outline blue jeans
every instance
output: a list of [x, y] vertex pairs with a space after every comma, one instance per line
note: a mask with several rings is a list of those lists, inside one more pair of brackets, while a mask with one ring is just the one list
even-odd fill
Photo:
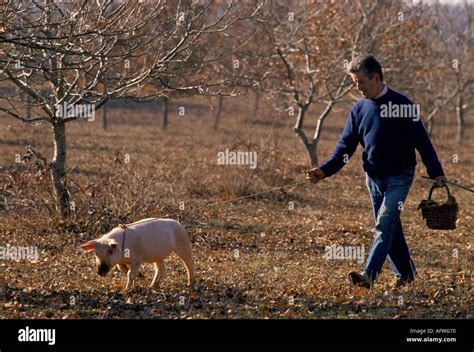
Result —
[[411, 259], [406, 241], [404, 235], [400, 218], [400, 214], [407, 196], [414, 177], [415, 167], [410, 167], [402, 171], [395, 175], [385, 176], [370, 175], [366, 173], [367, 185], [372, 203], [375, 222], [375, 238], [368, 257], [366, 266], [364, 271], [374, 282], [381, 271], [383, 265], [387, 256], [394, 272], [398, 279], [413, 279], [415, 275], [416, 271], [413, 261]]

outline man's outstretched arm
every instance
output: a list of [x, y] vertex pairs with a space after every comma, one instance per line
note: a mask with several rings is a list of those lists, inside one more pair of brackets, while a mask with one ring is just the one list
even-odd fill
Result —
[[354, 108], [353, 108], [347, 120], [345, 127], [337, 144], [332, 154], [329, 159], [320, 165], [320, 166], [307, 171], [307, 180], [316, 183], [322, 179], [333, 175], [339, 171], [348, 161], [352, 156], [356, 149], [359, 141], [354, 113]]

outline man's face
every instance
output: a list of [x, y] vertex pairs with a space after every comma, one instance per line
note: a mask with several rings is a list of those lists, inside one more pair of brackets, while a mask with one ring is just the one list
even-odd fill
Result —
[[366, 74], [360, 73], [351, 73], [351, 77], [355, 84], [357, 89], [365, 98], [372, 99], [376, 97], [380, 94], [383, 85], [378, 74], [376, 74], [370, 79]]

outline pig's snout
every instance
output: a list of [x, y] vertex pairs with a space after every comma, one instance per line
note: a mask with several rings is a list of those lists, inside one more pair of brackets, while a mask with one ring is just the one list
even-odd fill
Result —
[[98, 266], [98, 275], [103, 276], [104, 276], [108, 273], [110, 269], [106, 264], [102, 263]]

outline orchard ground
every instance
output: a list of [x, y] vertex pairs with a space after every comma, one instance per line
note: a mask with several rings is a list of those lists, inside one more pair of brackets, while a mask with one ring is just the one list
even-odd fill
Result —
[[[78, 121], [67, 124], [68, 166], [68, 185], [73, 203], [71, 219], [63, 221], [54, 216], [53, 197], [48, 175], [38, 159], [18, 163], [29, 145], [50, 159], [52, 155], [51, 129], [45, 125], [25, 125], [5, 116], [1, 117], [0, 163], [1, 167], [0, 246], [38, 246], [38, 260], [0, 260], [0, 276], [3, 290], [0, 294], [1, 318], [398, 318], [473, 318], [472, 273], [472, 244], [474, 199], [471, 193], [450, 186], [460, 205], [457, 229], [452, 231], [434, 231], [426, 227], [416, 206], [428, 195], [430, 183], [420, 178], [427, 173], [419, 157], [415, 179], [402, 213], [402, 223], [418, 272], [416, 283], [399, 289], [392, 289], [393, 274], [387, 262], [376, 285], [371, 291], [351, 286], [347, 278], [348, 271], [364, 269], [356, 259], [331, 259], [325, 254], [327, 246], [364, 248], [366, 258], [373, 239], [373, 216], [361, 164], [361, 147], [338, 174], [315, 185], [307, 184], [232, 203], [209, 207], [214, 204], [304, 180], [303, 170], [308, 168], [306, 152], [292, 129], [296, 117], [273, 111], [273, 102], [262, 102], [258, 117], [252, 112], [254, 95], [226, 100], [218, 131], [212, 128], [217, 101], [199, 98], [175, 100], [170, 106], [169, 127], [162, 130], [161, 106], [114, 103], [108, 108], [108, 130], [103, 130], [100, 109], [94, 122]], [[124, 293], [125, 276], [116, 269], [106, 277], [97, 276], [93, 254], [81, 251], [80, 244], [105, 233], [115, 226], [149, 217], [169, 217], [185, 223], [193, 243], [198, 285], [192, 291], [186, 287], [184, 268], [175, 255], [166, 261], [167, 276], [158, 289], [148, 289], [153, 273], [151, 264], [142, 267], [145, 278], [139, 280], [137, 289]], [[454, 116], [440, 116], [435, 127], [433, 142], [449, 179], [472, 187], [474, 176], [474, 132], [472, 116], [468, 116], [465, 140], [461, 146], [455, 139]], [[321, 162], [329, 156], [343, 127], [351, 105], [339, 104], [326, 122], [318, 153]], [[220, 165], [217, 155], [227, 151], [256, 152], [257, 168], [246, 165]], [[307, 114], [305, 132], [312, 136], [318, 111], [317, 107]], [[444, 190], [436, 190], [434, 199], [446, 199]]]

